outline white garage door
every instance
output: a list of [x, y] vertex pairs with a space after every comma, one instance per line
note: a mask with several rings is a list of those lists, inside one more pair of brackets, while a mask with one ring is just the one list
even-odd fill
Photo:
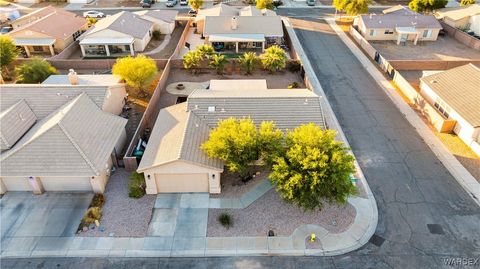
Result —
[[208, 173], [194, 173], [192, 174], [155, 174], [156, 181], [157, 185], [157, 191], [160, 193], [183, 192], [209, 192]]
[[92, 188], [89, 177], [69, 178], [57, 178], [53, 177], [51, 178], [41, 178], [42, 183], [45, 191], [84, 191], [88, 192], [92, 191]]
[[29, 183], [27, 178], [2, 178], [2, 180], [5, 186], [7, 191], [32, 191], [32, 188], [30, 184]]

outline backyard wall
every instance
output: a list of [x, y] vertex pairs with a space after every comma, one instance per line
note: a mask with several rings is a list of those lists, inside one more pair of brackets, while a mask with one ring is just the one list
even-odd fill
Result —
[[448, 34], [449, 35], [453, 37], [458, 41], [463, 44], [471, 48], [478, 50], [480, 50], [480, 40], [460, 30], [449, 25], [442, 21], [440, 21], [441, 24], [444, 29]]
[[168, 60], [165, 60], [165, 64], [163, 67], [163, 71], [153, 94], [143, 115], [132, 139], [130, 142], [123, 160], [126, 171], [135, 171], [138, 167], [136, 157], [132, 156], [133, 151], [137, 144], [139, 140], [144, 134], [146, 128], [153, 129], [154, 124], [160, 110], [160, 106], [159, 104], [161, 91], [166, 88], [168, 79], [173, 62], [177, 63], [179, 60], [181, 64], [181, 60], [176, 59], [184, 45], [184, 43], [190, 27], [188, 23], [185, 28], [174, 52]]

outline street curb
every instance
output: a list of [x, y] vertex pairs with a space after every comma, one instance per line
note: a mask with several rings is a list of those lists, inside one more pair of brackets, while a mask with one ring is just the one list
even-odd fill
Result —
[[[285, 17], [282, 17], [283, 22], [292, 42], [294, 48], [304, 67], [305, 73], [308, 77], [313, 87], [313, 91], [317, 93], [321, 98], [322, 103], [329, 128], [337, 131], [340, 139], [344, 142], [347, 147], [349, 147], [349, 143], [335, 115], [331, 106], [326, 97], [326, 95], [318, 79], [314, 72], [311, 64], [295, 32], [289, 19]], [[369, 203], [371, 216], [369, 220], [368, 225], [363, 235], [357, 239], [355, 243], [348, 246], [343, 246], [324, 254], [326, 256], [343, 254], [357, 249], [366, 244], [374, 233], [378, 222], [378, 208], [373, 194], [357, 161], [355, 159], [355, 166], [362, 184], [366, 191]], [[353, 225], [348, 230], [343, 233], [345, 236], [354, 228]], [[357, 206], [357, 217], [359, 213]], [[349, 198], [350, 202], [354, 198]], [[355, 202], [351, 203], [355, 206]], [[349, 152], [353, 155], [352, 151]]]
[[357, 46], [338, 26], [333, 18], [326, 18], [327, 22], [337, 34], [345, 45], [346, 45], [377, 83], [380, 87], [392, 101], [399, 111], [403, 113], [408, 122], [413, 126], [416, 131], [425, 142], [435, 155], [455, 179], [475, 202], [480, 206], [480, 184], [460, 162], [449, 151], [445, 146], [432, 132], [432, 131], [415, 112], [402, 98], [398, 93], [385, 78], [381, 72], [377, 69]]

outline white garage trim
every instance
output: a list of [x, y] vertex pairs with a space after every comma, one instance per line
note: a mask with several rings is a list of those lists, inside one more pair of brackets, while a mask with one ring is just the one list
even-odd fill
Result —
[[155, 174], [155, 177], [157, 188], [158, 193], [170, 193], [181, 192], [179, 193], [188, 192], [209, 192], [209, 184], [208, 173], [184, 173], [180, 174]]

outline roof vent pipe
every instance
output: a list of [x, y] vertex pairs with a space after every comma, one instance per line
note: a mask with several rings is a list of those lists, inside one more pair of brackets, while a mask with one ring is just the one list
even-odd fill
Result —
[[78, 85], [78, 78], [77, 73], [73, 70], [75, 69], [69, 69], [68, 78], [72, 86], [73, 85]]
[[237, 17], [232, 17], [231, 22], [231, 28], [232, 30], [236, 30], [238, 27], [238, 21]]

